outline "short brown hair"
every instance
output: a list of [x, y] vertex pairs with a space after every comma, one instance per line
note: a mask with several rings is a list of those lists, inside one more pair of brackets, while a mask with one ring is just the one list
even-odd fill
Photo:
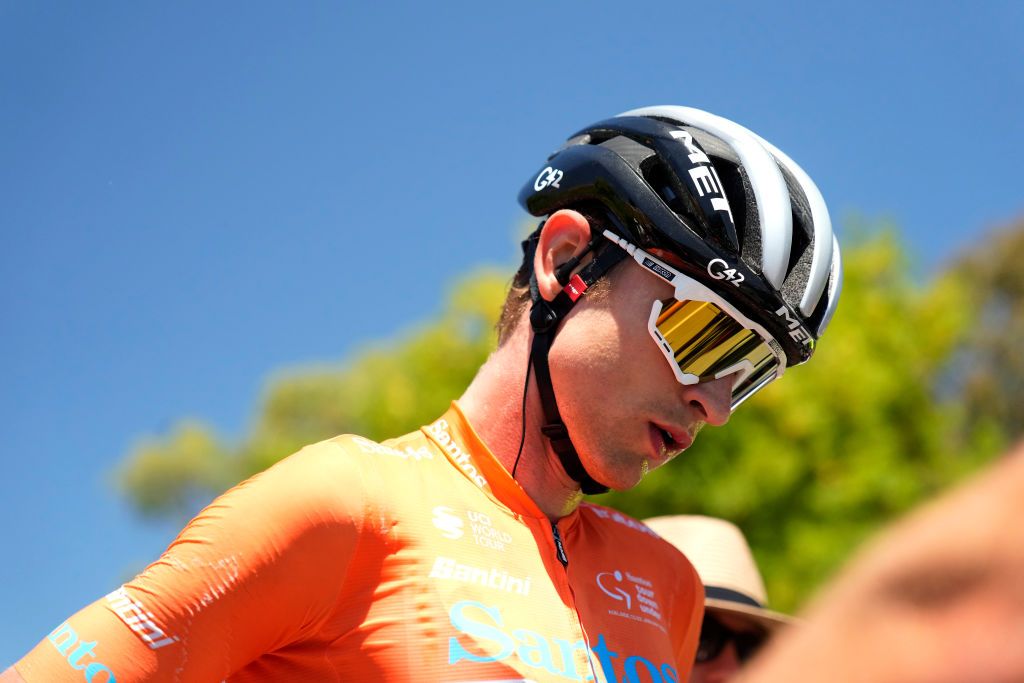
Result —
[[522, 286], [513, 281], [507, 294], [500, 317], [496, 325], [499, 347], [513, 333], [523, 313], [530, 304], [531, 300], [529, 285]]

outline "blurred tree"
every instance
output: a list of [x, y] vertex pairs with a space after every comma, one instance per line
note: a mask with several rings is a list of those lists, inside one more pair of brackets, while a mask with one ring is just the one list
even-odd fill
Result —
[[953, 391], [963, 397], [971, 422], [981, 425], [993, 421], [1012, 436], [1024, 436], [1024, 305], [1024, 219], [1020, 219], [982, 239], [954, 263], [953, 273], [963, 279], [975, 317], [968, 337], [956, 359], [951, 374]]
[[[969, 327], [968, 299], [957, 279], [943, 277], [924, 289], [911, 282], [901, 249], [891, 231], [863, 230], [865, 236], [845, 249], [846, 280], [841, 305], [813, 363], [788, 371], [787, 380], [767, 389], [737, 412], [727, 429], [708, 429], [677, 462], [650, 475], [637, 489], [596, 499], [639, 517], [681, 512], [710, 514], [734, 519], [750, 537], [776, 606], [791, 609], [834, 568], [870, 530], [984, 462], [1003, 443], [997, 430], [966, 429], [965, 410], [934, 400], [933, 380]], [[321, 368], [279, 377], [270, 383], [251, 433], [236, 445], [228, 444], [199, 423], [184, 423], [165, 438], [146, 442], [129, 455], [117, 475], [123, 490], [144, 515], [185, 517], [226, 487], [308, 443], [347, 431], [378, 439], [402, 434], [432, 420], [466, 387], [494, 344], [493, 328], [508, 279], [492, 272], [481, 272], [460, 283], [440, 317], [394, 343], [361, 352], [342, 368]]]

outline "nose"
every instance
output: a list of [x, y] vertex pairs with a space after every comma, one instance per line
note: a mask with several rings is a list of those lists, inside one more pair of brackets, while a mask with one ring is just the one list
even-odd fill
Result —
[[731, 413], [732, 388], [735, 377], [730, 375], [721, 378], [688, 386], [687, 388], [686, 397], [690, 405], [698, 414], [701, 420], [713, 426], [721, 426], [727, 423]]

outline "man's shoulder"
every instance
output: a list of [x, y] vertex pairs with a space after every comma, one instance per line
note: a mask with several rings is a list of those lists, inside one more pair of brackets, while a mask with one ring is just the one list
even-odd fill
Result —
[[591, 565], [597, 574], [593, 585], [597, 591], [607, 594], [613, 584], [623, 582], [651, 601], [655, 611], [668, 610], [673, 614], [682, 615], [672, 627], [685, 629], [698, 605], [703, 602], [703, 590], [698, 574], [688, 559], [673, 545], [665, 540], [641, 521], [617, 510], [587, 502], [581, 505], [580, 510], [587, 524], [591, 529], [589, 550], [598, 563]]
[[588, 502], [581, 503], [580, 509], [582, 514], [598, 523], [606, 526], [609, 533], [617, 535], [621, 534], [630, 537], [660, 539], [659, 535], [642, 522], [616, 509]]
[[278, 516], [286, 516], [290, 511], [303, 519], [310, 509], [355, 514], [369, 505], [382, 504], [403, 488], [419, 488], [425, 478], [432, 477], [430, 464], [442, 457], [421, 434], [413, 433], [398, 438], [378, 442], [359, 435], [345, 434], [307, 445], [236, 486], [225, 495], [225, 501], [236, 505], [249, 500], [265, 505], [272, 500]]
[[602, 525], [604, 534], [615, 539], [615, 542], [625, 548], [642, 548], [643, 552], [655, 554], [673, 562], [679, 562], [689, 567], [690, 563], [678, 549], [641, 521], [616, 509], [587, 502], [580, 505], [581, 511], [593, 524]]
[[418, 431], [397, 438], [379, 441], [355, 434], [345, 434], [307, 445], [296, 452], [280, 461], [266, 472], [285, 475], [312, 470], [318, 471], [327, 476], [334, 472], [342, 473], [363, 469], [371, 470], [392, 468], [401, 469], [403, 466], [432, 461], [439, 457], [437, 451], [431, 447], [428, 440]]
[[377, 527], [364, 521], [389, 515], [409, 493], [425, 488], [422, 475], [415, 474], [422, 463], [436, 460], [441, 456], [430, 451], [425, 439], [416, 439], [413, 434], [379, 443], [357, 435], [342, 435], [308, 445], [228, 490], [190, 522], [180, 537], [187, 539], [196, 534], [220, 533], [221, 543], [283, 549], [316, 551], [306, 541], [311, 538], [349, 543], [355, 534], [372, 533]]
[[427, 438], [419, 430], [400, 437], [379, 441], [353, 434], [341, 435], [307, 447], [318, 452], [329, 453], [336, 457], [341, 452], [349, 452], [363, 456], [371, 456], [368, 460], [375, 461], [379, 457], [385, 460], [394, 459], [415, 462], [434, 459], [437, 455], [436, 449], [432, 448]]

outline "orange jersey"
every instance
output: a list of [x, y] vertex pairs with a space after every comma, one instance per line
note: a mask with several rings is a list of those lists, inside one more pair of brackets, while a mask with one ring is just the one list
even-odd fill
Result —
[[247, 681], [536, 681], [679, 682], [689, 677], [703, 610], [703, 588], [687, 559], [642, 524], [613, 510], [586, 503], [553, 525], [485, 447], [455, 405], [443, 417], [418, 432], [382, 443], [345, 435], [306, 448], [223, 494], [194, 519], [159, 559], [136, 578], [63, 622], [15, 666], [27, 682]]

